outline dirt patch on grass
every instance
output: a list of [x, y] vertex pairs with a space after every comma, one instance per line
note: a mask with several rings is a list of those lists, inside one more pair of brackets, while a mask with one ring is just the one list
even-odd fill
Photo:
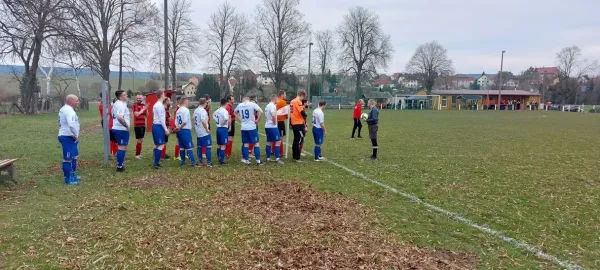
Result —
[[225, 212], [238, 212], [262, 226], [262, 231], [269, 231], [268, 241], [256, 249], [247, 251], [248, 256], [234, 263], [229, 267], [247, 269], [271, 269], [275, 268], [296, 269], [460, 269], [475, 269], [479, 260], [476, 255], [456, 252], [440, 251], [433, 252], [418, 248], [400, 244], [394, 236], [382, 230], [374, 214], [356, 202], [339, 195], [323, 193], [295, 182], [285, 182], [252, 188], [241, 189], [215, 196], [215, 205], [223, 208]]
[[179, 187], [179, 183], [170, 179], [168, 175], [162, 174], [154, 174], [152, 175], [145, 176], [141, 178], [129, 180], [123, 183], [122, 186], [127, 187], [141, 189], [152, 189], [169, 187], [171, 188], [175, 187]]
[[96, 125], [91, 125], [83, 128], [80, 132], [83, 134], [91, 133], [94, 132], [94, 133], [98, 132], [102, 130], [102, 126], [99, 124], [94, 124]]
[[[90, 167], [100, 168], [102, 165], [100, 162], [91, 160], [78, 160], [77, 166], [79, 171], [81, 168], [85, 168]], [[47, 170], [40, 171], [40, 174], [47, 175], [58, 174], [62, 174], [62, 164], [60, 163], [56, 163], [46, 169]]]

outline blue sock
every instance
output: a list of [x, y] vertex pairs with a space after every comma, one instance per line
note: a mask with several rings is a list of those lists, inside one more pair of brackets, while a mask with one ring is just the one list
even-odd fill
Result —
[[271, 145], [268, 143], [267, 142], [266, 149], [266, 157], [268, 161], [271, 157]]
[[180, 152], [181, 164], [184, 165], [185, 165], [186, 161], [186, 150], [184, 149], [180, 149], [179, 154]]
[[315, 146], [314, 149], [314, 155], [315, 159], [318, 159], [320, 157], [321, 147], [319, 146]]
[[276, 159], [279, 159], [280, 157], [280, 146], [278, 146], [276, 145], [274, 149], [275, 149], [275, 155]]
[[202, 152], [202, 147], [198, 146], [197, 149], [197, 154], [199, 159], [199, 163], [201, 164], [203, 163]]
[[64, 161], [62, 163], [62, 168], [63, 174], [65, 179], [69, 179], [71, 176], [72, 166], [72, 162], [68, 162]]
[[212, 165], [212, 149], [211, 147], [207, 147], [206, 150], [206, 154], [205, 152], [207, 163], [207, 164]]
[[254, 148], [254, 154], [257, 162], [260, 161], [260, 147], [256, 146]]
[[118, 150], [117, 153], [117, 167], [122, 169], [125, 158], [126, 151], [124, 150]]
[[243, 146], [242, 149], [242, 155], [243, 159], [247, 161], [248, 159], [249, 161], [249, 148], [247, 146]]
[[[197, 165], [196, 164], [195, 157], [192, 149], [188, 149], [187, 151], [186, 149], [187, 154], [190, 159], [192, 167], [193, 166]], [[184, 157], [184, 155], [182, 154], [179, 155], [182, 157]]]
[[217, 156], [219, 163], [222, 163], [223, 162], [222, 159], [221, 151], [220, 147], [218, 148], [217, 149]]
[[154, 164], [152, 165], [157, 166], [159, 165], [160, 157], [162, 153], [162, 150], [158, 149], [155, 148], [153, 153], [154, 163]]
[[71, 175], [74, 176], [76, 175], [77, 163], [77, 159], [73, 159], [71, 162]]

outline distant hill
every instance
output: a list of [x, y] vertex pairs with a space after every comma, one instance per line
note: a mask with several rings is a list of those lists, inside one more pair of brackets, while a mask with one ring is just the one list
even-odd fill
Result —
[[[12, 75], [16, 72], [18, 74], [24, 73], [24, 66], [8, 65], [0, 65], [0, 75]], [[147, 72], [135, 71], [135, 79], [152, 79], [160, 74], [153, 72]], [[55, 67], [55, 72], [69, 76], [75, 76], [71, 69], [62, 67]], [[101, 77], [94, 72], [90, 69], [83, 69], [80, 74], [81, 77]], [[123, 71], [123, 78], [132, 78], [133, 74], [127, 71]], [[110, 77], [115, 79], [119, 75], [118, 71], [111, 71]], [[183, 76], [186, 78], [196, 74], [185, 74], [177, 74]], [[44, 75], [39, 69], [38, 74]], [[46, 67], [43, 68], [47, 71]]]

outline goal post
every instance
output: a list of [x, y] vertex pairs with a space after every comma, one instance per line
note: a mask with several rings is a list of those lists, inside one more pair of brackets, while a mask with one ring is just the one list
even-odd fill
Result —
[[402, 104], [401, 109], [406, 110], [441, 110], [443, 106], [443, 102], [440, 95], [414, 95], [409, 97], [404, 100], [404, 104]]

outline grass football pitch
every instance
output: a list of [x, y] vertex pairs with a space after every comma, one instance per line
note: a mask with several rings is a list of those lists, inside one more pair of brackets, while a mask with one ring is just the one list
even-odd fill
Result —
[[[371, 179], [488, 228], [533, 247], [564, 262], [587, 269], [600, 269], [600, 149], [598, 143], [600, 115], [551, 112], [418, 111], [380, 111], [379, 160], [370, 161], [371, 148], [365, 124], [362, 140], [349, 140], [352, 126], [351, 110], [325, 110], [328, 132], [322, 154], [331, 162], [314, 163], [309, 156], [303, 157], [306, 162], [247, 167], [240, 163], [239, 133], [235, 140], [235, 153], [226, 166], [183, 168], [174, 160], [163, 161], [163, 170], [156, 171], [151, 168], [151, 135], [147, 134], [143, 153], [145, 160], [135, 160], [133, 132], [126, 163], [127, 173], [115, 174], [113, 159], [108, 167], [102, 166], [102, 140], [97, 111], [79, 112], [82, 125], [79, 173], [83, 178], [81, 186], [64, 186], [60, 170], [61, 152], [57, 139], [57, 115], [0, 117], [0, 159], [17, 158], [18, 185], [4, 181], [0, 189], [0, 269], [118, 268], [261, 269], [286, 268], [358, 268], [495, 269], [560, 269], [564, 267], [484, 231], [475, 228], [366, 180]], [[310, 132], [303, 150], [312, 153], [313, 141]], [[169, 143], [169, 155], [173, 154], [174, 136]]]

